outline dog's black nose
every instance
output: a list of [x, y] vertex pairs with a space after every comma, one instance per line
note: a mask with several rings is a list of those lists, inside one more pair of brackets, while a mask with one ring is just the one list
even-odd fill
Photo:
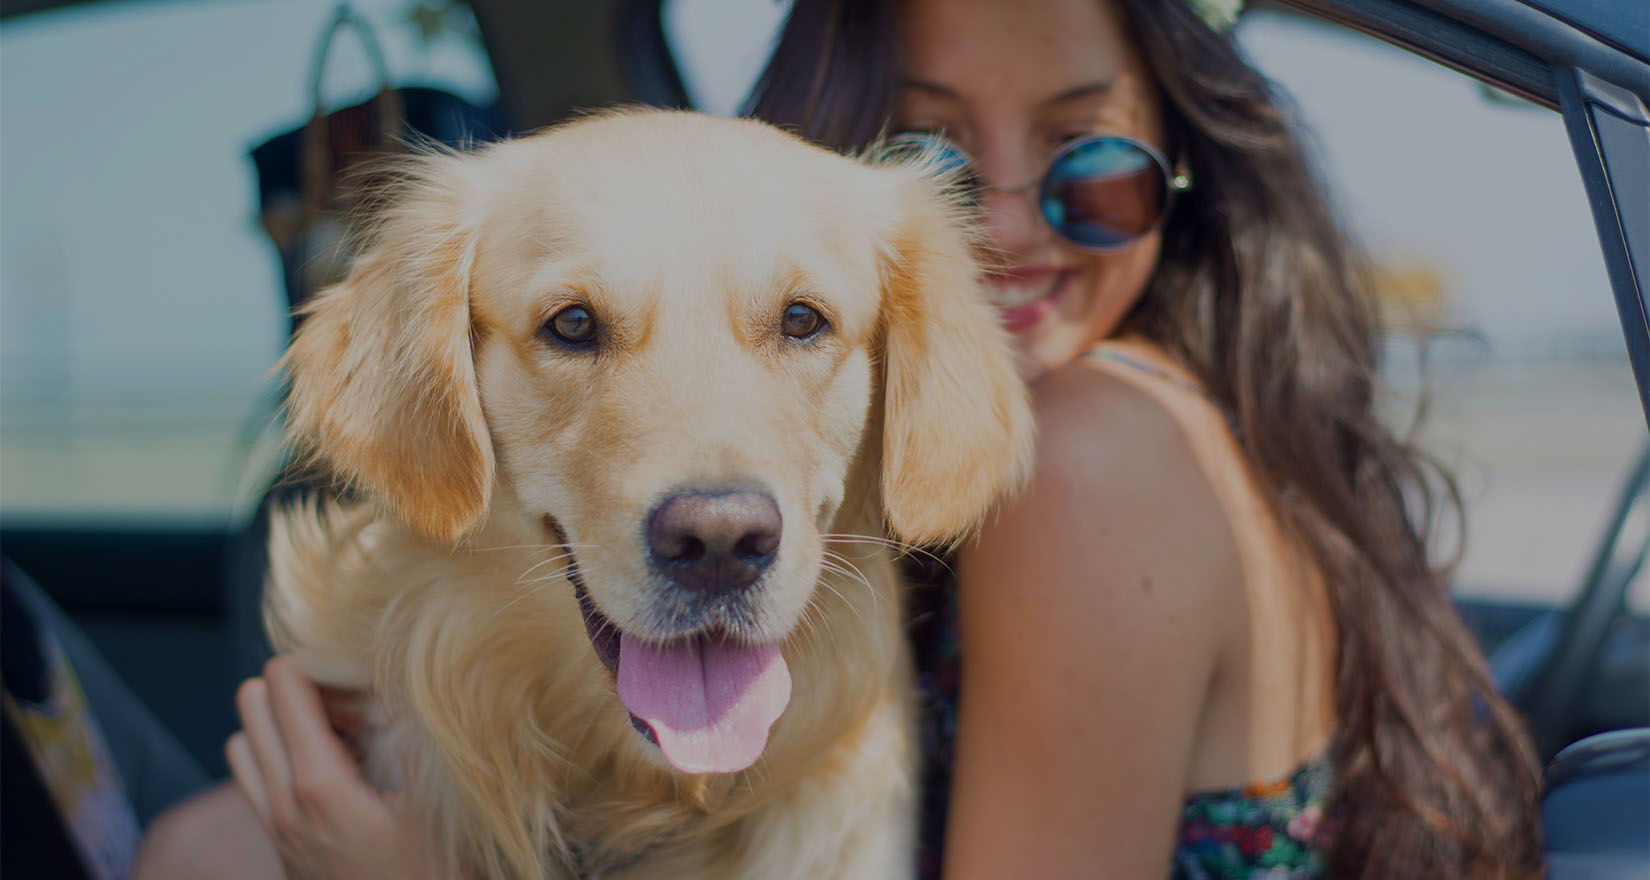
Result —
[[681, 588], [719, 595], [743, 589], [755, 581], [770, 564], [780, 544], [782, 519], [778, 506], [770, 495], [755, 491], [736, 490], [715, 492], [686, 491], [667, 496], [650, 514], [646, 531], [654, 567]]

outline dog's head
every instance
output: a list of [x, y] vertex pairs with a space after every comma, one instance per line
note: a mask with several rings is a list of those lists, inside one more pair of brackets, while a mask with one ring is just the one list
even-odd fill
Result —
[[883, 531], [918, 545], [962, 538], [1028, 470], [1032, 418], [1004, 335], [977, 289], [969, 236], [941, 185], [912, 165], [870, 165], [839, 156], [759, 123], [660, 111], [603, 115], [465, 155], [428, 155], [401, 169], [403, 183], [347, 281], [318, 298], [286, 359], [294, 435], [431, 540], [459, 545], [490, 516], [516, 516], [565, 560], [597, 655], [616, 676], [618, 695], [678, 770], [727, 773], [754, 762], [790, 691], [782, 646], [800, 624], [826, 563], [823, 543], [831, 530]]

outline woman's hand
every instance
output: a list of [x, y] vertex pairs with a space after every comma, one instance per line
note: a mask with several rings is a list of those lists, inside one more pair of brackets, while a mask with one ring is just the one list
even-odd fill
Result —
[[246, 680], [236, 696], [243, 729], [228, 740], [227, 758], [236, 781], [274, 845], [290, 880], [333, 880], [337, 878], [451, 878], [464, 873], [444, 863], [438, 845], [405, 807], [398, 792], [380, 792], [367, 783], [347, 745], [333, 732], [320, 690], [306, 678], [291, 658], [277, 657], [266, 664], [264, 677]]

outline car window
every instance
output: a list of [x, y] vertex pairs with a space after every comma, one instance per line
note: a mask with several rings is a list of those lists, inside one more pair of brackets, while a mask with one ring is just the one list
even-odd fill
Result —
[[[1561, 604], [1574, 594], [1632, 463], [1646, 440], [1646, 428], [1588, 204], [1560, 115], [1496, 93], [1452, 71], [1371, 38], [1280, 12], [1256, 11], [1239, 24], [1238, 40], [1254, 61], [1293, 98], [1341, 217], [1371, 254], [1391, 324], [1386, 347], [1387, 416], [1396, 428], [1412, 424], [1423, 387], [1430, 394], [1419, 442], [1454, 470], [1464, 496], [1468, 530], [1454, 588], [1460, 596]], [[1644, 576], [1633, 591], [1640, 610], [1650, 604]]]
[[[276, 449], [269, 431], [274, 390], [268, 374], [285, 340], [281, 267], [257, 220], [257, 185], [248, 150], [271, 136], [302, 124], [310, 116], [309, 70], [316, 41], [335, 9], [331, 0], [253, 0], [207, 4], [103, 3], [10, 19], [0, 31], [0, 372], [0, 512], [10, 521], [69, 517], [228, 516], [245, 509], [265, 480]], [[374, 25], [395, 83], [438, 85], [478, 103], [492, 103], [497, 87], [464, 8], [394, 0], [360, 0], [355, 9]], [[360, 44], [348, 37], [334, 45], [324, 93], [332, 107], [358, 102], [377, 85]]]
[[790, 4], [776, 0], [663, 0], [661, 12], [665, 38], [679, 70], [687, 96], [695, 108], [720, 115], [732, 115], [740, 111], [772, 51]]

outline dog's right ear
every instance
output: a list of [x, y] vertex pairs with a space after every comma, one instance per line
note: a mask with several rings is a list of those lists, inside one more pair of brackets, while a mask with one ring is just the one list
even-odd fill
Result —
[[281, 364], [287, 374], [289, 431], [301, 449], [325, 462], [339, 476], [385, 500], [394, 512], [430, 538], [454, 543], [479, 524], [490, 503], [495, 463], [478, 393], [473, 359], [469, 286], [476, 245], [459, 158], [428, 155], [400, 169], [398, 192], [375, 224], [375, 233], [346, 280], [322, 293], [304, 309], [305, 318]]
[[953, 544], [973, 530], [998, 500], [1025, 484], [1031, 472], [1035, 429], [1027, 389], [1015, 372], [1011, 340], [980, 290], [969, 227], [957, 205], [919, 166], [902, 171], [902, 189], [893, 200], [899, 211], [885, 270], [884, 415], [881, 482], [885, 516], [895, 535], [916, 544]]

